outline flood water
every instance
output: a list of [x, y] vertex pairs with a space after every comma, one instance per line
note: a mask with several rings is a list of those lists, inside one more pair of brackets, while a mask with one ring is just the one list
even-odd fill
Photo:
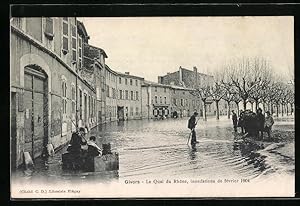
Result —
[[[284, 161], [274, 158], [272, 163], [265, 161], [266, 156], [250, 152], [257, 149], [252, 143], [245, 144], [240, 139], [240, 135], [233, 134], [232, 122], [225, 117], [221, 117], [220, 121], [210, 117], [206, 123], [200, 119], [196, 128], [197, 138], [199, 143], [192, 147], [187, 142], [190, 132], [187, 126], [187, 119], [147, 120], [134, 120], [122, 122], [115, 122], [106, 124], [93, 129], [89, 135], [96, 135], [98, 144], [111, 142], [112, 152], [119, 152], [119, 170], [115, 171], [100, 173], [73, 171], [66, 171], [62, 170], [61, 154], [66, 151], [66, 147], [56, 153], [54, 157], [50, 157], [46, 160], [40, 158], [35, 161], [35, 171], [18, 171], [17, 175], [24, 181], [33, 180], [39, 180], [53, 182], [66, 182], [66, 183], [78, 181], [82, 182], [91, 181], [103, 182], [124, 179], [136, 179], [166, 177], [189, 178], [200, 178], [215, 179], [219, 177], [226, 178], [241, 178], [254, 179], [277, 172], [274, 166], [282, 165], [282, 168], [286, 168], [285, 165], [293, 167], [293, 162]], [[294, 130], [294, 125], [293, 120], [289, 119], [277, 120], [274, 129], [277, 130]], [[291, 171], [282, 171], [287, 173]]]

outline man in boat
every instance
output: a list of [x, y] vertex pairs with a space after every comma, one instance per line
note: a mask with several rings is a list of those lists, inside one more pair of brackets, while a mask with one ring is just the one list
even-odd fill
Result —
[[84, 147], [87, 143], [86, 139], [85, 138], [85, 128], [81, 127], [78, 132], [74, 132], [72, 135], [69, 145], [68, 150], [71, 153], [75, 153], [80, 154], [82, 151], [82, 147]]
[[190, 118], [188, 121], [188, 127], [191, 131], [192, 135], [191, 144], [193, 144], [197, 143], [196, 137], [195, 126], [197, 125], [196, 120], [196, 118], [198, 114], [199, 113], [195, 112], [194, 113]]
[[91, 136], [89, 139], [88, 143], [87, 141], [88, 148], [87, 155], [90, 157], [101, 156], [102, 154], [102, 149], [100, 149], [98, 145], [96, 143], [96, 138], [95, 136]]
[[70, 159], [68, 160], [69, 164], [71, 164], [73, 169], [79, 169], [84, 165], [84, 161], [86, 154], [87, 147], [87, 142], [85, 138], [85, 129], [81, 127], [77, 132], [72, 133], [71, 139], [68, 146], [67, 150], [69, 153]]

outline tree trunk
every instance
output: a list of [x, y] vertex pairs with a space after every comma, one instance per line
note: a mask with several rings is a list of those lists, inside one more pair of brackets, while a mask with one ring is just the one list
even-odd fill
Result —
[[216, 103], [216, 119], [219, 120], [219, 101], [215, 101]]
[[265, 102], [261, 103], [263, 104], [263, 110], [265, 114], [266, 110], [265, 112], [266, 109]]
[[227, 106], [228, 104], [227, 111], [227, 116], [229, 120], [230, 118], [230, 103], [231, 102], [227, 101]]
[[237, 106], [237, 111], [238, 117], [240, 115], [239, 106], [239, 102], [235, 102]]
[[249, 102], [251, 103], [251, 111], [254, 112], [253, 109], [253, 102]]
[[293, 113], [293, 104], [291, 103], [290, 102], [291, 110], [290, 114], [292, 115]]
[[276, 104], [276, 116], [279, 117], [279, 110], [278, 106], [280, 105]]
[[273, 108], [273, 104], [271, 103], [270, 102], [271, 108], [270, 106], [271, 112], [272, 116], [273, 114], [273, 110], [274, 112]]
[[259, 107], [259, 105], [258, 100], [255, 100], [255, 110], [256, 114]]
[[244, 100], [243, 98], [243, 107], [245, 112], [246, 108], [246, 103], [247, 103], [245, 98]]
[[288, 116], [289, 115], [288, 108], [288, 104], [285, 105], [286, 109], [286, 115]]
[[206, 115], [206, 105], [204, 100], [203, 103], [203, 120], [206, 121], [207, 120]]
[[284, 105], [282, 103], [281, 105], [281, 115], [283, 118], [284, 109]]

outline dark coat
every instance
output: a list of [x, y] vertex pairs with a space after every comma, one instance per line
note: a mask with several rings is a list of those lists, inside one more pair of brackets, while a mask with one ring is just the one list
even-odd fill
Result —
[[79, 135], [79, 134], [74, 132], [72, 135], [70, 142], [70, 146], [71, 145], [68, 149], [69, 152], [80, 152], [81, 150], [81, 145], [85, 145], [87, 143], [84, 141], [82, 141], [82, 139]]
[[262, 113], [258, 113], [256, 116], [257, 126], [258, 130], [263, 130], [264, 129], [265, 117]]
[[196, 125], [196, 119], [195, 115], [192, 115], [188, 121], [188, 128], [190, 129], [194, 129]]
[[232, 120], [234, 125], [237, 125], [237, 115], [234, 113], [232, 116]]
[[100, 153], [97, 148], [91, 145], [88, 145], [88, 152], [87, 150], [88, 156], [93, 157], [98, 156]]

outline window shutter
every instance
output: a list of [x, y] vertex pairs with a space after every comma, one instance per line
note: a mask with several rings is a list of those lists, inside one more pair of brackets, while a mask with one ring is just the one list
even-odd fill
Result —
[[50, 34], [53, 34], [53, 19], [51, 18], [46, 18], [46, 32]]
[[69, 51], [68, 50], [68, 38], [67, 37], [63, 37], [63, 50]]

